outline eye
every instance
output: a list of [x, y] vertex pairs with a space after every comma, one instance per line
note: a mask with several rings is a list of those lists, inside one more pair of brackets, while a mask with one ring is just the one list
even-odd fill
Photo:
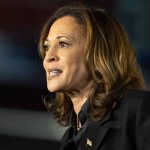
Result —
[[49, 46], [51, 45], [43, 45], [43, 48], [46, 53], [49, 49], [51, 47]]
[[59, 47], [61, 48], [68, 47], [70, 45], [66, 42], [62, 41], [59, 42]]

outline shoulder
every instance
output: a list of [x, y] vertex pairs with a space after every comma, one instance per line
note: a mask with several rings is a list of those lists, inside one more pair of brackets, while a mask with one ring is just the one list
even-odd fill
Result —
[[132, 117], [137, 115], [140, 114], [140, 115], [144, 113], [150, 113], [150, 92], [148, 91], [133, 89], [131, 90], [129, 90], [123, 93], [121, 97], [119, 103], [118, 101], [118, 106], [117, 113], [119, 110], [119, 114], [126, 114], [125, 116], [127, 117], [128, 115], [132, 116]]
[[150, 103], [150, 91], [143, 90], [131, 89], [133, 90], [129, 90], [123, 93], [121, 97], [121, 101], [124, 103], [129, 104], [127, 103], [137, 105], [141, 103], [146, 101]]
[[[132, 117], [137, 115], [138, 110], [142, 111], [142, 108], [144, 112], [145, 107], [149, 110], [150, 110], [150, 92], [148, 91], [133, 89], [131, 90], [129, 90], [125, 92], [121, 95], [120, 100], [119, 100], [117, 105], [115, 109], [117, 111], [114, 111], [120, 114], [118, 115], [123, 115], [123, 113], [126, 116], [130, 115], [128, 116]], [[149, 108], [147, 108], [148, 106]]]
[[121, 103], [125, 105], [123, 106], [122, 104], [121, 107], [124, 108], [124, 115], [123, 119], [124, 119], [122, 122], [127, 125], [130, 129], [128, 128], [130, 132], [130, 134], [133, 133], [135, 133], [134, 137], [135, 137], [136, 142], [136, 146], [139, 150], [148, 149], [149, 149], [150, 137], [150, 99], [150, 93], [149, 91], [135, 90], [131, 90], [127, 92], [126, 92], [122, 98]]
[[126, 98], [139, 99], [143, 98], [150, 97], [150, 91], [136, 89], [132, 89], [130, 90], [129, 90], [125, 92], [124, 91], [123, 97]]

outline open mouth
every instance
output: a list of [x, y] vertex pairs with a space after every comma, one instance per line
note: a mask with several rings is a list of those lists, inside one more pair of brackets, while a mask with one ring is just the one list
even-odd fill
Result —
[[48, 79], [52, 79], [51, 78], [59, 76], [62, 72], [62, 70], [56, 69], [49, 69], [48, 72]]

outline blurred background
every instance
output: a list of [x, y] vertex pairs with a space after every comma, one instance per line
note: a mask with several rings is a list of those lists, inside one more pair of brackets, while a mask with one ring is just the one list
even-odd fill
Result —
[[[58, 8], [63, 5], [74, 2], [70, 0], [28, 0], [0, 0], [0, 141], [1, 149], [19, 148], [26, 149], [29, 147], [38, 149], [45, 148], [57, 149], [59, 144], [58, 142], [60, 139], [65, 129], [58, 126], [51, 116], [46, 110], [42, 101], [42, 97], [47, 91], [44, 71], [42, 67], [42, 61], [38, 55], [38, 49], [37, 47], [39, 35], [42, 26], [48, 17]], [[132, 42], [138, 56], [138, 59], [142, 69], [146, 82], [150, 85], [150, 44], [149, 40], [150, 32], [150, 20], [149, 16], [150, 4], [150, 0], [79, 0], [77, 1], [90, 6], [95, 6], [104, 8], [111, 12], [124, 26], [129, 35], [129, 37]]]

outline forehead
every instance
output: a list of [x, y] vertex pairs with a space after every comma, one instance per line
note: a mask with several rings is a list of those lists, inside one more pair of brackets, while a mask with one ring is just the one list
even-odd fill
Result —
[[71, 16], [64, 16], [66, 17], [62, 17], [55, 21], [50, 28], [48, 36], [53, 36], [59, 34], [66, 34], [76, 36], [82, 35], [80, 34], [83, 33], [83, 26], [78, 23], [77, 22], [75, 18]]

